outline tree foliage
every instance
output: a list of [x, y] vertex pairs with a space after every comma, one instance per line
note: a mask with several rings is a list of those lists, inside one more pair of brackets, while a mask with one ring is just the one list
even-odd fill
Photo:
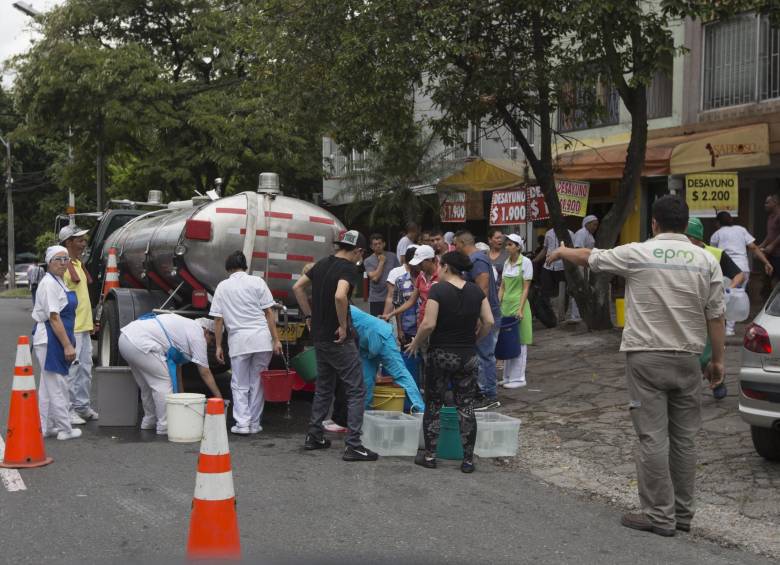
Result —
[[[746, 5], [747, 1], [663, 0], [656, 2], [600, 0], [493, 0], [485, 2], [466, 0], [377, 0], [362, 2], [313, 0], [275, 3], [276, 19], [296, 54], [305, 53], [305, 59], [282, 59], [294, 67], [303, 85], [317, 76], [336, 105], [329, 115], [338, 140], [349, 148], [376, 145], [386, 136], [403, 135], [404, 120], [392, 118], [413, 113], [413, 89], [429, 97], [438, 111], [429, 120], [430, 127], [446, 142], [457, 143], [470, 122], [506, 127], [516, 138], [543, 192], [559, 239], [571, 245], [555, 189], [556, 163], [553, 147], [564, 137], [552, 125], [556, 111], [569, 112], [575, 107], [589, 122], [597, 121], [606, 109], [597, 96], [572, 96], [572, 92], [593, 92], [601, 84], [614, 85], [632, 117], [631, 136], [618, 197], [601, 224], [597, 242], [602, 248], [614, 245], [633, 204], [644, 163], [647, 135], [647, 87], [657, 72], [668, 72], [668, 55], [678, 53], [681, 47], [674, 44], [672, 29], [682, 18], [726, 14]], [[593, 277], [589, 286], [576, 269], [566, 269], [571, 289], [591, 329], [610, 327], [607, 280]], [[535, 145], [525, 135], [529, 123], [535, 123], [540, 134]]]
[[258, 172], [270, 169], [281, 173], [284, 183], [298, 194], [306, 194], [321, 179], [318, 132], [305, 121], [296, 121], [285, 92], [263, 76], [263, 64], [240, 41], [250, 18], [243, 4], [224, 0], [69, 0], [45, 15], [40, 26], [44, 37], [14, 63], [18, 74], [15, 90], [18, 105], [29, 117], [26, 132], [62, 140], [71, 139], [74, 159], [60, 169], [60, 182], [85, 194], [93, 192], [95, 174], [94, 155], [99, 142], [108, 156], [109, 195], [143, 199], [150, 188], [162, 189], [170, 199], [189, 197], [193, 190], [209, 189], [220, 176], [228, 190], [246, 190], [256, 186]]

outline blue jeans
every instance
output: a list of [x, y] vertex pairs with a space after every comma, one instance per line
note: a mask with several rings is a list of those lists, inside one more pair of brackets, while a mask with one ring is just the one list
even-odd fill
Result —
[[490, 333], [483, 338], [476, 344], [477, 354], [479, 358], [479, 366], [478, 381], [480, 392], [486, 397], [494, 400], [497, 396], [497, 374], [495, 352], [500, 326], [494, 326]]
[[364, 381], [366, 389], [365, 406], [369, 406], [372, 400], [376, 374], [381, 363], [386, 373], [392, 377], [394, 382], [405, 390], [407, 396], [412, 405], [413, 411], [424, 412], [424, 402], [414, 379], [408, 370], [394, 339], [386, 339], [381, 352], [377, 357], [369, 357], [361, 350], [361, 357]]
[[90, 397], [93, 361], [92, 360], [92, 344], [90, 332], [79, 332], [75, 334], [76, 340], [75, 346], [77, 363], [71, 365], [69, 371], [68, 380], [70, 396], [70, 408], [76, 412], [84, 412], [90, 408]]

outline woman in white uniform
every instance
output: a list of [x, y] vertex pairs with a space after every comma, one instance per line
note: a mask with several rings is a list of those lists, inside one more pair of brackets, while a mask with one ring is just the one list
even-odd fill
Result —
[[181, 363], [190, 362], [197, 364], [200, 376], [215, 398], [222, 398], [209, 367], [207, 352], [207, 342], [214, 343], [213, 321], [205, 317], [194, 320], [174, 314], [162, 314], [157, 316], [143, 317], [122, 328], [118, 344], [120, 353], [128, 364], [140, 389], [144, 415], [140, 429], [156, 429], [158, 435], [167, 435], [166, 396], [173, 392], [173, 379], [180, 383]]
[[70, 403], [67, 377], [70, 366], [76, 357], [74, 328], [77, 300], [75, 292], [67, 290], [62, 277], [66, 270], [70, 260], [67, 249], [61, 246], [52, 246], [47, 249], [45, 260], [48, 265], [48, 272], [41, 280], [38, 287], [32, 316], [36, 323], [33, 338], [34, 349], [41, 371], [39, 398], [39, 407], [42, 431], [45, 437], [56, 436], [60, 441], [81, 437], [81, 430], [72, 428], [70, 420], [69, 409]]
[[225, 265], [229, 278], [218, 284], [213, 297], [210, 313], [215, 319], [216, 347], [217, 360], [224, 363], [224, 353], [222, 349], [222, 338], [223, 326], [228, 332], [228, 345], [232, 370], [231, 388], [233, 397], [233, 414], [236, 424], [230, 429], [233, 434], [253, 434], [262, 431], [261, 420], [264, 403], [261, 372], [267, 370], [273, 353], [282, 354], [282, 345], [278, 335], [273, 309], [274, 301], [268, 286], [262, 278], [246, 273], [248, 267], [245, 255], [239, 250], [227, 257]]

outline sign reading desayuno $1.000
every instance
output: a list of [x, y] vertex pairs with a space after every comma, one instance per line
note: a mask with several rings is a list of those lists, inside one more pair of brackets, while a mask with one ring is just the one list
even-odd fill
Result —
[[689, 208], [689, 215], [697, 217], [715, 217], [718, 211], [727, 211], [736, 216], [738, 211], [738, 174], [734, 172], [714, 172], [699, 174], [690, 174], [685, 176], [686, 202]]
[[463, 192], [450, 192], [446, 193], [440, 193], [440, 219], [442, 223], [461, 223], [466, 221], [466, 194]]

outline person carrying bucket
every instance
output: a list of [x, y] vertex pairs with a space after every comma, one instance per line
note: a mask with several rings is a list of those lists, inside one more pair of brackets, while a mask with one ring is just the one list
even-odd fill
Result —
[[[696, 217], [690, 217], [685, 233], [691, 243], [703, 249], [712, 255], [718, 262], [724, 277], [731, 280], [729, 289], [740, 288], [745, 280], [745, 273], [736, 265], [727, 252], [716, 247], [704, 244], [704, 227], [700, 219]], [[703, 376], [709, 380], [711, 355], [711, 344], [708, 338], [705, 348], [699, 358]], [[712, 396], [717, 400], [721, 400], [727, 396], [728, 391], [724, 380], [717, 382], [711, 382]]]
[[232, 372], [231, 385], [233, 400], [233, 416], [236, 423], [231, 429], [232, 433], [241, 435], [254, 434], [262, 431], [261, 420], [264, 404], [262, 381], [260, 374], [268, 368], [273, 353], [282, 354], [282, 345], [278, 335], [273, 307], [274, 300], [268, 286], [262, 278], [246, 273], [248, 267], [246, 258], [242, 251], [236, 251], [227, 257], [225, 265], [229, 278], [219, 283], [215, 291], [209, 314], [215, 318], [216, 356], [221, 363], [225, 361], [222, 346], [223, 327], [228, 329], [228, 342]]
[[527, 346], [532, 343], [532, 318], [528, 295], [533, 277], [533, 265], [531, 260], [523, 255], [524, 243], [522, 237], [516, 234], [507, 235], [506, 246], [508, 257], [503, 268], [503, 274], [499, 292], [499, 299], [501, 306], [502, 326], [505, 320], [519, 321], [519, 332], [520, 354], [513, 358], [505, 359], [503, 388], [512, 389], [526, 386]]
[[67, 377], [71, 365], [76, 358], [74, 330], [78, 300], [75, 291], [68, 291], [62, 278], [70, 261], [67, 249], [62, 246], [52, 246], [47, 249], [45, 259], [48, 266], [48, 272], [41, 280], [38, 287], [32, 317], [35, 322], [33, 340], [35, 354], [40, 366], [41, 374], [39, 396], [39, 407], [41, 422], [41, 429], [44, 437], [56, 436], [58, 440], [66, 440], [80, 437], [83, 433], [78, 429], [72, 428], [69, 412], [70, 401]]
[[350, 312], [359, 343], [359, 350], [363, 368], [363, 377], [366, 388], [365, 403], [366, 408], [370, 407], [373, 396], [375, 379], [380, 362], [385, 373], [392, 377], [394, 382], [403, 388], [412, 405], [412, 412], [424, 412], [424, 402], [413, 377], [407, 369], [399, 349], [390, 324], [366, 313], [354, 306], [350, 306]]
[[140, 429], [156, 429], [158, 435], [167, 435], [166, 396], [178, 390], [182, 365], [188, 362], [196, 363], [201, 378], [216, 399], [222, 397], [208, 365], [207, 344], [214, 343], [214, 322], [206, 317], [193, 320], [175, 314], [147, 314], [123, 327], [118, 342], [120, 353], [127, 363], [140, 389], [144, 415]]
[[[336, 244], [337, 250], [334, 254], [319, 261], [295, 283], [293, 290], [301, 311], [308, 323], [317, 357], [317, 381], [308, 430], [304, 440], [304, 449], [309, 451], [330, 448], [331, 442], [323, 435], [323, 422], [331, 409], [337, 382], [343, 383], [347, 399], [347, 430], [343, 460], [353, 462], [378, 460], [378, 454], [365, 447], [361, 440], [365, 389], [358, 350], [354, 338], [349, 307], [349, 303], [353, 290], [360, 280], [357, 264], [362, 258], [367, 245], [365, 236], [354, 230], [350, 230], [341, 234]], [[306, 291], [310, 286], [312, 292], [311, 301]]]
[[476, 382], [479, 366], [476, 343], [492, 331], [494, 320], [488, 298], [477, 285], [463, 280], [461, 273], [470, 270], [473, 265], [468, 257], [458, 252], [449, 252], [441, 258], [441, 282], [431, 288], [425, 315], [416, 335], [406, 349], [409, 354], [417, 354], [430, 336], [425, 366], [425, 397], [426, 403], [423, 421], [423, 432], [426, 448], [415, 460], [415, 464], [428, 468], [436, 468], [436, 452], [440, 429], [440, 414], [448, 384], [452, 387], [458, 417], [464, 456], [460, 470], [466, 474], [474, 471], [473, 453], [476, 439], [477, 425], [474, 409]]

